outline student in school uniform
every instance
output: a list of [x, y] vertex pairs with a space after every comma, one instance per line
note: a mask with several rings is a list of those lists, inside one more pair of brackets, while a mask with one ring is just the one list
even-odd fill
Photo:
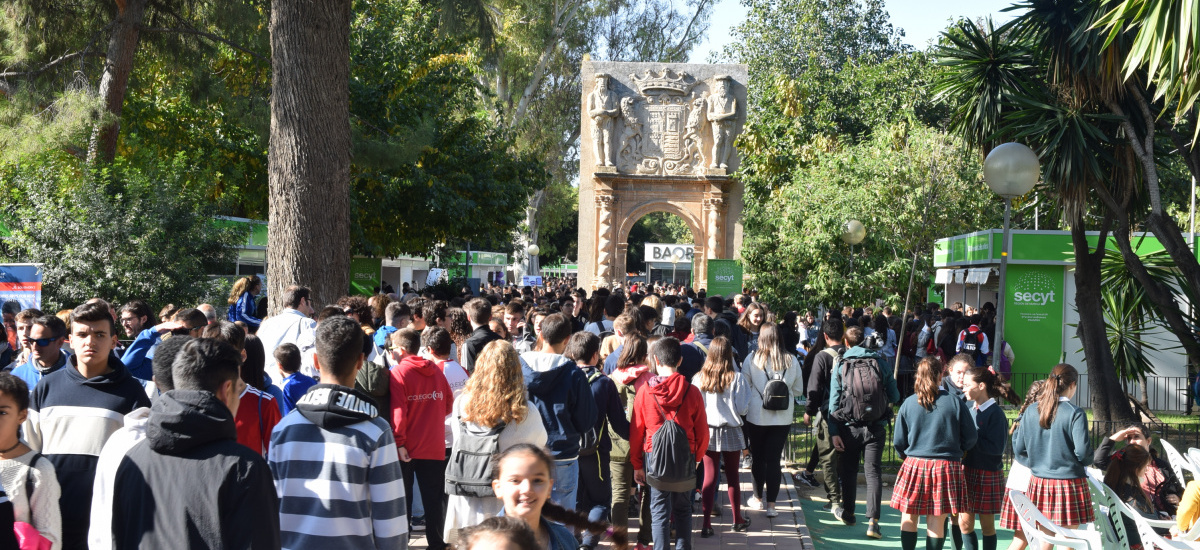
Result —
[[[1000, 515], [1000, 528], [1013, 530], [1013, 540], [1007, 550], [1023, 550], [1028, 545], [1020, 525], [1018, 517], [1008, 495], [1013, 490], [1023, 492], [1027, 491], [1030, 475], [1030, 470], [1018, 456], [1013, 458], [1005, 485], [1004, 497]], [[1010, 436], [1015, 433], [1026, 410], [1040, 398], [1042, 390], [1045, 384], [1045, 380], [1034, 380], [1027, 389], [1025, 399], [1017, 414], [1017, 419], [1009, 429]]]
[[978, 434], [975, 446], [963, 456], [964, 477], [966, 484], [966, 497], [965, 510], [959, 514], [958, 522], [963, 538], [963, 549], [976, 550], [980, 548], [974, 528], [977, 515], [983, 531], [982, 550], [996, 550], [997, 544], [995, 516], [1000, 513], [1005, 492], [1005, 477], [1003, 471], [1002, 456], [1008, 439], [1008, 425], [1007, 420], [996, 399], [1001, 397], [1016, 405], [1020, 399], [1009, 386], [1000, 381], [996, 374], [986, 368], [973, 368], [965, 375], [963, 387], [967, 399], [973, 403], [970, 410]]
[[965, 452], [974, 447], [977, 437], [976, 427], [965, 401], [948, 393], [940, 384], [942, 370], [940, 362], [934, 357], [927, 357], [919, 361], [914, 381], [914, 395], [908, 397], [901, 406], [895, 423], [893, 445], [904, 461], [898, 475], [891, 502], [892, 507], [901, 512], [901, 547], [905, 550], [915, 550], [917, 538], [917, 527], [920, 516], [926, 516], [926, 549], [942, 550], [945, 540], [945, 525], [947, 516], [964, 510], [966, 501], [963, 470], [960, 462]]
[[942, 386], [947, 392], [956, 397], [964, 400], [968, 399], [965, 395], [963, 388], [965, 383], [965, 378], [968, 371], [975, 367], [974, 359], [969, 354], [961, 353], [950, 358], [945, 364], [945, 375], [942, 381]]
[[1013, 450], [1015, 458], [1029, 466], [1031, 475], [1026, 496], [1051, 521], [1063, 527], [1072, 528], [1095, 520], [1085, 470], [1093, 461], [1093, 450], [1089, 435], [1086, 413], [1069, 402], [1077, 390], [1078, 372], [1072, 365], [1060, 364], [1053, 368], [1047, 379], [1040, 398], [1022, 414], [1020, 426], [1013, 435]]

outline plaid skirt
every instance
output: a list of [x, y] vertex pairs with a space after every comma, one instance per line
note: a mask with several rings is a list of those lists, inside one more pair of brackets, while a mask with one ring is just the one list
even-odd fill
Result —
[[898, 474], [890, 505], [902, 513], [922, 516], [950, 514], [965, 511], [965, 482], [961, 462], [938, 459], [924, 459], [909, 456], [905, 459]]
[[1044, 479], [1032, 475], [1027, 493], [1029, 500], [1051, 521], [1061, 526], [1079, 525], [1095, 521], [1094, 514], [1089, 487], [1085, 478], [1065, 479]]
[[966, 495], [965, 512], [976, 514], [999, 514], [1006, 494], [1005, 485], [1005, 477], [1003, 472], [983, 470], [968, 467], [964, 467], [964, 476], [966, 487]]
[[740, 451], [746, 448], [742, 427], [736, 426], [723, 426], [717, 427], [709, 426], [710, 440], [707, 451], [721, 452]]
[[999, 524], [1001, 528], [1017, 531], [1021, 531], [1021, 528], [1018, 517], [1008, 495], [1010, 490], [1005, 490], [1003, 494], [1003, 501], [1000, 516]]

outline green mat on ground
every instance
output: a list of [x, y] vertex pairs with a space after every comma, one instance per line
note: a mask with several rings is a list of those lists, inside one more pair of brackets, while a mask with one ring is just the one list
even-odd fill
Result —
[[[855, 526], [847, 526], [837, 520], [827, 511], [820, 509], [826, 501], [800, 498], [807, 526], [817, 550], [827, 549], [848, 550], [858, 548], [899, 548], [900, 514], [885, 501], [881, 509], [882, 516], [880, 522], [883, 537], [880, 541], [866, 538], [865, 504], [860, 502], [857, 506], [856, 515], [858, 522]], [[998, 548], [1003, 549], [1008, 547], [1012, 537], [1012, 530], [997, 529]], [[924, 523], [918, 529], [918, 548], [925, 549], [924, 536]], [[948, 534], [945, 550], [952, 550], [953, 546]], [[976, 532], [981, 533], [977, 524]]]

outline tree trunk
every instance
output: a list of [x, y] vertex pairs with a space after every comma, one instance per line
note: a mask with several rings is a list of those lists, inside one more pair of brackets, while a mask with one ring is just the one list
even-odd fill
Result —
[[348, 292], [350, 251], [349, 173], [352, 156], [348, 105], [350, 0], [273, 0], [270, 24], [272, 64], [271, 120], [269, 150], [269, 238], [267, 271], [272, 314], [283, 309], [279, 299], [288, 285], [298, 284], [310, 287], [316, 307], [330, 303]]
[[1091, 405], [1094, 421], [1111, 422], [1132, 422], [1138, 419], [1129, 405], [1115, 371], [1114, 362], [1108, 342], [1101, 297], [1101, 275], [1100, 266], [1104, 251], [1103, 247], [1107, 237], [1107, 231], [1102, 231], [1097, 250], [1093, 252], [1088, 243], [1082, 219], [1076, 219], [1071, 222], [1071, 232], [1075, 255], [1076, 306], [1079, 316], [1077, 335], [1081, 342], [1087, 364], [1088, 384], [1091, 394]]
[[103, 102], [108, 116], [99, 124], [95, 126], [89, 143], [88, 160], [90, 164], [111, 162], [115, 157], [120, 127], [120, 119], [137, 48], [147, 0], [126, 0], [118, 3], [118, 13], [113, 25], [113, 31], [108, 44], [104, 69], [98, 88], [98, 94]]

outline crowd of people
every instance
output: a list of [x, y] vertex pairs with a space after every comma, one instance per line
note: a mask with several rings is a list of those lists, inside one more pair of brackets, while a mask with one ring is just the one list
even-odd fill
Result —
[[[1156, 514], [1179, 505], [1184, 490], [1167, 469], [1148, 459], [1148, 432], [1138, 426], [1116, 434], [1092, 454], [1085, 414], [1068, 401], [1077, 388], [1075, 368], [1060, 364], [1027, 397], [1012, 431], [996, 400], [1021, 401], [1004, 381], [1016, 356], [1004, 341], [993, 360], [994, 308], [924, 307], [901, 318], [887, 308], [775, 313], [751, 292], [723, 298], [676, 286], [584, 291], [555, 280], [542, 288], [491, 286], [478, 296], [412, 292], [344, 297], [319, 310], [308, 288], [294, 285], [275, 298], [281, 311], [269, 315], [258, 298], [263, 283], [253, 275], [236, 281], [223, 319], [213, 305], [153, 310], [139, 299], [115, 308], [99, 298], [53, 316], [34, 309], [5, 313], [11, 340], [0, 387], [0, 517], [12, 514], [14, 531], [58, 548], [406, 548], [411, 533], [422, 529], [430, 549], [486, 547], [503, 540], [517, 548], [594, 549], [606, 538], [619, 547], [689, 550], [693, 535], [712, 537], [723, 471], [732, 531], [750, 531], [755, 510], [767, 519], [777, 516], [784, 448], [798, 410], [817, 441], [796, 481], [825, 489], [830, 513], [847, 525], [856, 525], [857, 474], [866, 472], [866, 536], [880, 539], [881, 463], [889, 425], [903, 461], [891, 502], [902, 515], [900, 546], [915, 549], [918, 521], [925, 515], [927, 548], [943, 548], [948, 518], [957, 548], [996, 548], [996, 527], [1018, 528], [1004, 488], [1022, 489], [1052, 520], [1068, 527], [1092, 520], [1083, 468], [1097, 461], [1118, 493]], [[1011, 439], [1015, 474], [1003, 475], [1002, 455]], [[742, 473], [750, 474], [751, 495], [741, 495]]]

